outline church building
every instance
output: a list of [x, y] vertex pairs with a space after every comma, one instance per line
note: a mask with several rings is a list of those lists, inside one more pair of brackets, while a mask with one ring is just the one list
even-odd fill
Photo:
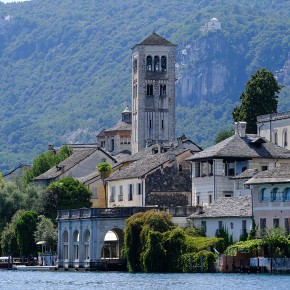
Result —
[[153, 144], [162, 143], [175, 140], [175, 47], [177, 46], [155, 33], [152, 34], [132, 48], [132, 154], [136, 153], [142, 149]]

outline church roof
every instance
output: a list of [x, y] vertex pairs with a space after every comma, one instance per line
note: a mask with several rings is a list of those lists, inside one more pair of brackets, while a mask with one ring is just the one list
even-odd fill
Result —
[[176, 45], [172, 43], [164, 38], [160, 36], [154, 32], [151, 35], [146, 38], [141, 42], [140, 41], [139, 45], [157, 45], [174, 46]]
[[116, 124], [116, 125], [111, 128], [105, 130], [104, 132], [117, 131], [131, 131], [132, 129], [132, 125], [130, 123], [126, 123], [126, 122], [121, 121]]

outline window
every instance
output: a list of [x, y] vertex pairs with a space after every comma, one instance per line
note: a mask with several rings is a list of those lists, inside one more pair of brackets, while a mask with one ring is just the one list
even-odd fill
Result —
[[132, 201], [133, 199], [133, 184], [129, 184], [128, 187], [128, 201]]
[[274, 142], [277, 146], [278, 144], [278, 134], [276, 131], [274, 134]]
[[290, 201], [290, 188], [288, 187], [284, 189], [284, 201]]
[[218, 221], [218, 230], [221, 231], [223, 227], [223, 222], [222, 221]]
[[90, 231], [88, 230], [86, 230], [84, 234], [84, 241], [85, 255], [85, 259], [88, 260], [90, 259], [90, 248], [89, 244], [90, 240]]
[[153, 95], [153, 84], [147, 84], [147, 95]]
[[266, 218], [260, 218], [260, 230], [263, 231], [266, 229]]
[[151, 56], [147, 56], [146, 64], [147, 70], [148, 71], [152, 71], [152, 57]]
[[261, 167], [261, 171], [265, 171], [268, 170], [268, 166], [262, 165]]
[[97, 187], [93, 187], [92, 190], [93, 196], [94, 198], [98, 198], [98, 191]]
[[161, 120], [161, 129], [164, 129], [164, 120]]
[[207, 230], [206, 225], [206, 221], [201, 221], [201, 229], [202, 229], [205, 234]]
[[160, 96], [166, 96], [166, 85], [160, 85]]
[[136, 73], [137, 71], [137, 61], [136, 57], [133, 61], [133, 72]]
[[274, 218], [273, 221], [273, 228], [278, 228], [279, 226], [279, 218]]
[[119, 191], [118, 201], [123, 201], [123, 186], [121, 185], [120, 184]]
[[114, 202], [115, 200], [115, 186], [113, 186], [111, 187], [110, 202]]
[[260, 202], [270, 202], [271, 200], [271, 193], [269, 189], [263, 188], [262, 188], [260, 192]]
[[198, 195], [196, 196], [197, 200], [197, 205], [200, 204], [200, 196]]
[[242, 220], [242, 230], [241, 235], [242, 237], [246, 237], [247, 235], [247, 220]]
[[152, 120], [149, 120], [149, 128], [152, 128]]
[[114, 143], [114, 139], [111, 139], [111, 151], [114, 151], [115, 145]]
[[142, 184], [140, 183], [138, 183], [138, 194], [141, 195], [142, 193]]
[[79, 258], [79, 232], [77, 230], [74, 232], [73, 239], [74, 255], [74, 260], [78, 260]]
[[154, 59], [154, 71], [160, 71], [160, 63], [159, 56], [155, 56]]
[[209, 198], [209, 204], [213, 203], [212, 202], [212, 195], [210, 193]]
[[101, 141], [101, 148], [105, 148], [105, 141]]
[[288, 145], [288, 135], [286, 130], [284, 133], [284, 147], [287, 147]]
[[290, 232], [290, 218], [285, 218], [285, 230], [287, 233], [288, 235]]
[[161, 59], [161, 71], [164, 72], [167, 70], [167, 61], [166, 56], [162, 56]]
[[63, 233], [63, 258], [64, 260], [68, 260], [68, 232], [65, 230]]
[[233, 229], [234, 227], [234, 225], [232, 221], [230, 224], [230, 229]]
[[278, 188], [274, 188], [272, 191], [272, 200], [273, 202], [278, 201], [276, 202], [280, 201], [283, 201], [283, 195], [281, 191], [280, 192]]

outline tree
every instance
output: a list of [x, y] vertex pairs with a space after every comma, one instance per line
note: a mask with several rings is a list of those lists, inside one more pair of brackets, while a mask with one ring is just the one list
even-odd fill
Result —
[[34, 233], [35, 241], [37, 242], [41, 241], [45, 241], [47, 246], [51, 249], [55, 248], [57, 241], [57, 229], [56, 227], [50, 219], [42, 215], [38, 217], [38, 221], [37, 223], [36, 230]]
[[36, 252], [36, 244], [34, 238], [34, 232], [36, 231], [37, 219], [37, 213], [33, 211], [23, 211], [19, 218], [16, 220], [15, 225], [15, 230], [17, 242], [20, 252], [21, 255], [25, 256], [34, 255]]
[[47, 189], [42, 195], [43, 209], [43, 214], [53, 220], [56, 218], [56, 214], [57, 210], [76, 209], [84, 207], [91, 207], [92, 204], [90, 200], [91, 196], [91, 192], [84, 184], [73, 178], [68, 176], [55, 182], [50, 184]]
[[215, 138], [215, 144], [219, 143], [224, 140], [232, 136], [233, 136], [234, 132], [234, 130], [232, 129], [228, 130], [223, 130], [218, 133]]
[[110, 174], [112, 171], [112, 166], [107, 162], [102, 162], [97, 165], [97, 168], [101, 175], [101, 177], [103, 184], [105, 196], [105, 207], [107, 207], [107, 194], [106, 183], [106, 179]]
[[242, 121], [247, 122], [247, 127], [246, 132], [252, 134], [256, 134], [257, 132], [256, 124], [258, 115], [269, 114], [277, 112], [278, 99], [278, 94], [283, 86], [279, 85], [272, 72], [265, 69], [266, 68], [261, 68], [254, 73], [249, 80], [246, 85], [246, 90], [241, 94], [240, 98], [242, 102], [240, 106], [236, 106], [232, 114], [233, 118], [235, 122]]

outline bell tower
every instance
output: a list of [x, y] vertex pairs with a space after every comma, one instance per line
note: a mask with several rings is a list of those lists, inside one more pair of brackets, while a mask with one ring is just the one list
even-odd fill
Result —
[[175, 47], [177, 46], [155, 33], [152, 34], [132, 48], [132, 154], [152, 144], [161, 143], [175, 140]]

